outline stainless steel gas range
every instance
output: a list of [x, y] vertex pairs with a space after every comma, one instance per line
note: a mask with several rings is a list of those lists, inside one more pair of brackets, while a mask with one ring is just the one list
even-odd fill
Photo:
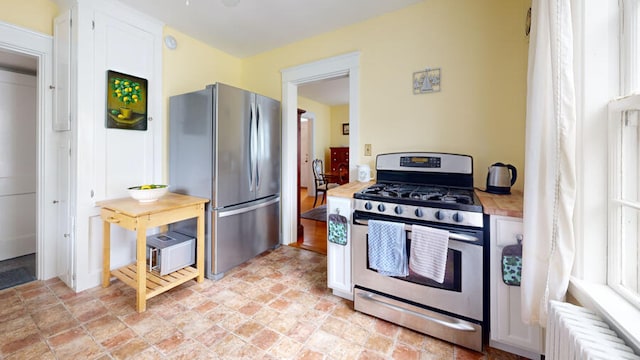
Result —
[[[412, 329], [481, 352], [488, 331], [488, 286], [487, 269], [488, 239], [485, 235], [483, 209], [473, 191], [473, 161], [471, 156], [441, 153], [414, 152], [382, 154], [376, 158], [377, 183], [355, 194], [352, 233], [353, 253], [354, 309]], [[422, 250], [411, 253], [413, 232], [421, 231], [438, 231], [443, 234], [446, 254], [440, 264], [436, 264], [444, 274], [443, 279], [433, 279], [409, 266], [404, 275], [388, 274], [375, 270], [372, 262], [378, 262], [378, 249], [369, 238], [375, 236], [377, 245], [381, 235], [370, 233], [381, 228], [371, 226], [370, 222], [404, 230], [403, 245], [407, 262], [413, 256], [426, 258], [417, 260], [425, 260], [432, 255]], [[421, 242], [425, 238], [420, 234]]]

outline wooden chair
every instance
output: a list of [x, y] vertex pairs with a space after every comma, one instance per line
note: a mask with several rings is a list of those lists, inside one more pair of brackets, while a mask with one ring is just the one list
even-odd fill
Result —
[[318, 195], [321, 192], [323, 195], [322, 199], [321, 204], [325, 202], [326, 198], [326, 192], [330, 189], [339, 186], [337, 183], [330, 183], [327, 179], [324, 169], [323, 161], [320, 159], [314, 159], [312, 162], [312, 167], [314, 176], [315, 184], [315, 198], [313, 206], [314, 207], [316, 206]]

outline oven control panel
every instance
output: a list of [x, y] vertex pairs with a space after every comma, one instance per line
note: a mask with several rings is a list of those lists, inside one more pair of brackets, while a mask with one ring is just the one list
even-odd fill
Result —
[[441, 157], [429, 156], [401, 156], [400, 159], [400, 167], [411, 167], [432, 168], [441, 168]]
[[479, 212], [426, 207], [369, 200], [361, 199], [354, 199], [354, 210], [390, 216], [400, 219], [408, 219], [420, 221], [425, 221], [482, 228], [483, 226], [483, 214]]

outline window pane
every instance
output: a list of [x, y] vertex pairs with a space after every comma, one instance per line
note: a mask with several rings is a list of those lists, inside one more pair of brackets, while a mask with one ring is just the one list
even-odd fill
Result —
[[639, 177], [639, 143], [639, 111], [627, 111], [626, 116], [623, 116], [622, 133], [621, 153], [622, 157], [621, 162], [621, 195], [622, 200], [633, 202], [637, 202], [640, 200], [639, 195], [639, 189], [640, 185], [638, 181]]
[[640, 89], [640, 68], [638, 60], [640, 57], [640, 47], [637, 45], [640, 38], [640, 0], [623, 0], [624, 18], [622, 21], [624, 28], [621, 34], [621, 54], [622, 60], [621, 73], [621, 79], [623, 87], [623, 94], [628, 94], [637, 93]]
[[639, 275], [638, 262], [640, 259], [638, 245], [638, 239], [640, 220], [640, 211], [626, 206], [622, 206], [622, 222], [620, 252], [621, 285], [628, 290], [637, 294], [639, 287]]

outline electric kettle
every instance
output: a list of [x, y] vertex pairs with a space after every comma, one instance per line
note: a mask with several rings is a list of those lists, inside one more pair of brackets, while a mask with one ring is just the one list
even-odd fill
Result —
[[510, 194], [511, 187], [516, 182], [517, 176], [517, 170], [513, 165], [505, 164], [499, 162], [492, 165], [488, 168], [487, 183], [486, 192], [497, 194]]
[[358, 181], [363, 182], [367, 182], [371, 180], [372, 180], [371, 175], [371, 170], [369, 165], [363, 164], [357, 166], [358, 170]]

